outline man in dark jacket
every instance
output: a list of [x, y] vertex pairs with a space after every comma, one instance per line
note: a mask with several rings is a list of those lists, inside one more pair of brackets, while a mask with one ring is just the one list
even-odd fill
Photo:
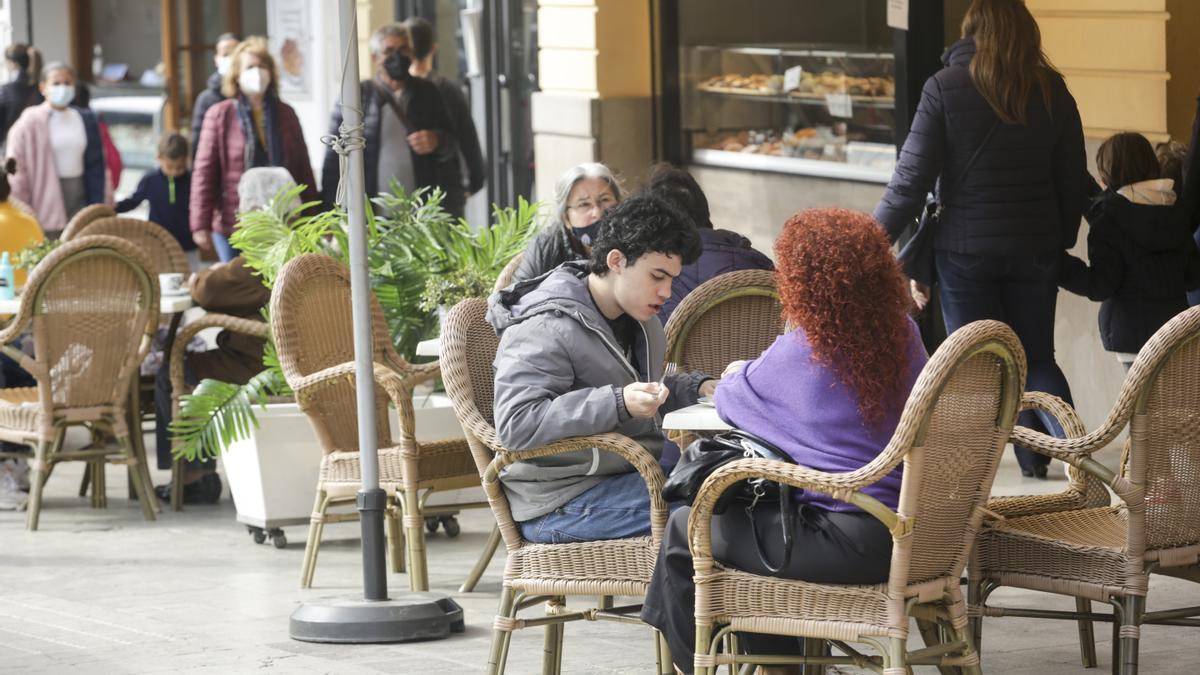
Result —
[[774, 265], [768, 257], [752, 247], [749, 240], [736, 232], [714, 228], [711, 222], [709, 206], [706, 197], [697, 182], [688, 172], [664, 163], [651, 167], [645, 189], [671, 202], [690, 217], [696, 227], [702, 243], [702, 252], [698, 260], [691, 264], [683, 266], [680, 276], [672, 284], [672, 297], [664, 305], [658, 317], [665, 324], [679, 303], [689, 294], [704, 282], [725, 273], [743, 270], [774, 270]]
[[[444, 204], [447, 211], [457, 217], [462, 217], [466, 199], [484, 187], [486, 176], [486, 168], [476, 128], [472, 117], [469, 103], [458, 83], [433, 71], [433, 59], [437, 49], [432, 25], [422, 18], [414, 17], [406, 20], [404, 24], [409, 33], [414, 57], [410, 72], [413, 76], [426, 79], [434, 83], [441, 94], [443, 103], [451, 119], [454, 133], [459, 145], [459, 155], [442, 162], [439, 166], [441, 181], [448, 192]], [[468, 177], [464, 185], [462, 170], [465, 165]]]
[[[570, 437], [616, 432], [640, 444], [657, 459], [663, 442], [659, 412], [696, 403], [698, 395], [711, 395], [716, 382], [700, 374], [679, 374], [662, 379], [666, 336], [657, 316], [684, 264], [693, 262], [699, 253], [699, 239], [688, 218], [661, 198], [641, 194], [612, 209], [602, 221], [589, 261], [569, 261], [543, 276], [518, 283], [490, 297], [488, 319], [501, 337], [495, 360], [495, 422], [500, 444], [518, 454]], [[594, 448], [516, 462], [503, 472], [502, 481], [523, 537], [532, 542], [555, 543], [637, 537], [649, 533], [649, 497], [644, 481], [628, 462], [617, 456]]]
[[194, 160], [205, 113], [213, 106], [226, 98], [221, 91], [223, 80], [231, 65], [232, 54], [240, 42], [238, 38], [232, 33], [224, 33], [218, 37], [214, 51], [214, 62], [217, 70], [209, 76], [205, 88], [197, 97], [193, 107], [190, 142], [191, 140], [192, 156]]
[[[369, 42], [376, 73], [374, 78], [360, 83], [365, 143], [363, 154], [366, 190], [369, 195], [390, 191], [391, 180], [396, 180], [408, 193], [424, 187], [439, 188], [446, 193], [450, 188], [438, 167], [458, 155], [458, 144], [452, 131], [453, 125], [443, 105], [441, 95], [434, 83], [411, 76], [412, 52], [408, 34], [401, 24], [389, 24], [375, 31]], [[327, 209], [336, 202], [339, 181], [339, 157], [331, 148], [326, 152], [322, 172], [322, 196]], [[340, 101], [333, 109], [330, 133], [336, 135], [343, 120]]]
[[[1007, 322], [1020, 338], [1028, 359], [1028, 390], [1052, 393], [1070, 402], [1070, 389], [1054, 355], [1054, 325], [1060, 252], [1074, 245], [1086, 203], [1089, 182], [1081, 121], [1077, 107], [1061, 76], [1046, 64], [1037, 64], [1040, 76], [1046, 78], [1049, 101], [1038, 86], [1031, 87], [1025, 111], [1012, 123], [1004, 122], [976, 86], [969, 69], [978, 49], [974, 37], [964, 37], [946, 50], [943, 69], [928, 79], [893, 176], [874, 214], [894, 239], [919, 214], [936, 183], [942, 213], [932, 240], [941, 307], [947, 334], [975, 320], [992, 319]], [[1045, 477], [1049, 458], [1018, 447], [1017, 454], [1023, 475]], [[1025, 412], [1019, 423], [1059, 435], [1063, 432], [1052, 417]], [[914, 297], [920, 305], [928, 299], [929, 288], [914, 283]]]

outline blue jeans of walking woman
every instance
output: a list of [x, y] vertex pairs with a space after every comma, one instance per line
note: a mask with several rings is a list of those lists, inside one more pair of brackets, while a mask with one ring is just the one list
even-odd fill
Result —
[[[1072, 404], [1069, 386], [1054, 357], [1054, 330], [1058, 289], [1059, 253], [987, 257], [938, 250], [934, 256], [945, 326], [948, 335], [965, 325], [978, 320], [992, 319], [1007, 323], [1019, 338], [1025, 351], [1028, 367], [1026, 390], [1050, 393]], [[1050, 416], [1039, 413], [1022, 412], [1018, 424], [1059, 437], [1063, 435], [1062, 429]], [[1023, 473], [1043, 475], [1050, 458], [1022, 447], [1014, 447]]]

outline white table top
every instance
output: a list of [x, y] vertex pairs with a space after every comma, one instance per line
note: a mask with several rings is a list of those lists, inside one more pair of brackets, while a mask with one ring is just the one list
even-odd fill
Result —
[[440, 357], [440, 338], [435, 338], [433, 339], [425, 340], [418, 343], [416, 350], [416, 355], [430, 357]]
[[733, 428], [720, 419], [714, 406], [706, 404], [696, 404], [668, 413], [663, 419], [662, 429], [672, 431], [723, 431]]
[[[160, 297], [160, 312], [164, 314], [172, 314], [184, 311], [193, 307], [194, 303], [190, 295], [185, 294], [181, 295], [164, 295]], [[0, 300], [0, 314], [15, 314], [19, 311], [20, 303], [20, 296], [11, 300]]]

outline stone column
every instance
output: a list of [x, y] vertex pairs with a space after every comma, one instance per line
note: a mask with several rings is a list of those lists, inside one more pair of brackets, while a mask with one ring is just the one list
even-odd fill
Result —
[[532, 121], [537, 168], [535, 182], [537, 199], [551, 201], [555, 180], [569, 167], [584, 161], [602, 161], [620, 174], [630, 188], [637, 185], [653, 157], [652, 120], [652, 73], [649, 0], [543, 0], [539, 2], [538, 29], [540, 91], [532, 96]]

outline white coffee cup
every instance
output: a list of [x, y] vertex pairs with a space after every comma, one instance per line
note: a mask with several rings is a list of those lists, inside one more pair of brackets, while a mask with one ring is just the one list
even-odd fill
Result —
[[158, 275], [160, 286], [160, 292], [164, 295], [181, 295], [184, 291], [184, 275], [181, 273], [163, 273]]

